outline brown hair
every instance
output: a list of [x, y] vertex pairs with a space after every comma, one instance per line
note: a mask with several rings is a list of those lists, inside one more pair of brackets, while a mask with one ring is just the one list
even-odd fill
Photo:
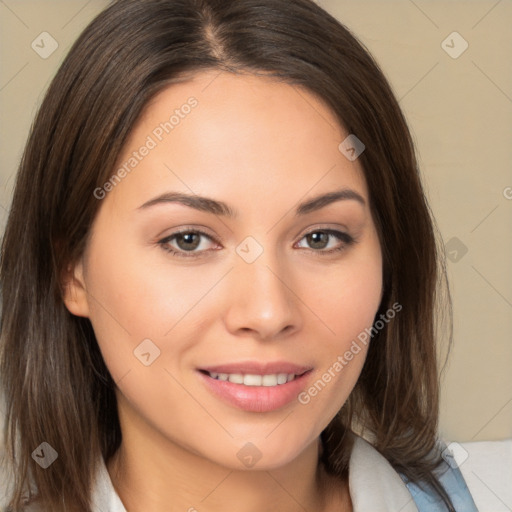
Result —
[[[1, 253], [2, 313], [0, 347], [0, 372], [6, 399], [5, 439], [14, 482], [10, 508], [19, 510], [31, 479], [43, 504], [54, 512], [90, 510], [90, 488], [100, 453], [107, 462], [122, 442], [113, 381], [104, 363], [89, 320], [71, 315], [63, 304], [61, 275], [82, 253], [99, 204], [93, 192], [110, 178], [122, 147], [148, 101], [180, 75], [208, 69], [270, 74], [292, 85], [302, 86], [324, 100], [348, 132], [356, 135], [367, 147], [359, 157], [366, 178], [372, 211], [383, 253], [384, 293], [376, 320], [398, 302], [404, 309], [373, 336], [361, 377], [344, 407], [324, 431], [322, 461], [330, 473], [345, 477], [350, 449], [348, 430], [363, 432], [398, 471], [414, 482], [422, 481], [433, 486], [448, 505], [450, 500], [432, 472], [440, 462], [437, 438], [439, 386], [436, 347], [436, 326], [443, 308], [451, 313], [451, 300], [436, 226], [423, 191], [413, 142], [400, 107], [384, 75], [364, 46], [341, 24], [310, 0], [117, 0], [94, 19], [77, 40], [52, 81], [34, 123], [21, 162]], [[31, 454], [44, 440], [57, 450], [60, 459], [44, 471], [31, 460]], [[444, 282], [446, 294], [438, 294]]]

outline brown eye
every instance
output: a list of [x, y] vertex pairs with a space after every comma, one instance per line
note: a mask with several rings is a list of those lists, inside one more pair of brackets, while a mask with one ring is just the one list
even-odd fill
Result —
[[[203, 246], [208, 244], [203, 243], [203, 239], [213, 241], [212, 237], [202, 231], [190, 230], [185, 230], [174, 233], [158, 242], [159, 245], [166, 251], [178, 257], [199, 257], [204, 255], [209, 250]], [[200, 246], [203, 250], [197, 250]]]
[[[356, 240], [351, 236], [343, 232], [335, 230], [318, 230], [318, 229], [307, 234], [302, 238], [306, 240], [309, 249], [319, 253], [325, 253], [329, 254], [334, 252], [341, 251], [356, 243]], [[334, 239], [338, 240], [338, 244], [328, 248], [330, 240]]]
[[187, 251], [196, 249], [199, 245], [200, 241], [200, 236], [196, 233], [186, 233], [184, 234], [180, 234], [175, 236], [176, 242], [180, 249]]
[[306, 235], [306, 237], [310, 246], [315, 249], [324, 249], [329, 242], [330, 234], [323, 232], [315, 232], [310, 234]]

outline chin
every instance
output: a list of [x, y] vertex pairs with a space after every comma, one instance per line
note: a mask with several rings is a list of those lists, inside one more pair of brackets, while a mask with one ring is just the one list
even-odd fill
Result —
[[[312, 446], [311, 440], [305, 439], [303, 432], [296, 438], [288, 432], [284, 431], [284, 426], [276, 428], [283, 428], [284, 434], [279, 435], [275, 432], [269, 435], [258, 437], [251, 437], [244, 439], [233, 439], [230, 445], [222, 448], [220, 453], [212, 454], [212, 461], [232, 470], [258, 470], [262, 471], [282, 468], [293, 462], [305, 452], [308, 448], [316, 450], [316, 446]], [[275, 435], [274, 439], [270, 438]]]

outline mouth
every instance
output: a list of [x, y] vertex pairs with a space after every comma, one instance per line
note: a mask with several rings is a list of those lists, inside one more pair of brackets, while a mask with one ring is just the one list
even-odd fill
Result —
[[277, 363], [273, 364], [244, 363], [236, 365], [232, 364], [214, 367], [199, 369], [198, 373], [209, 391], [217, 398], [230, 405], [248, 412], [271, 412], [290, 404], [305, 387], [308, 375], [312, 372], [312, 368], [290, 364]]

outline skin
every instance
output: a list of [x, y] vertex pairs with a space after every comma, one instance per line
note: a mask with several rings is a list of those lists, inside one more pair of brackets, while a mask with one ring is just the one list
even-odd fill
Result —
[[[276, 411], [261, 413], [242, 411], [211, 394], [196, 371], [202, 366], [241, 361], [288, 361], [313, 367], [305, 387], [310, 387], [347, 349], [360, 332], [371, 326], [382, 296], [382, 254], [370, 208], [366, 183], [359, 160], [349, 161], [337, 148], [348, 135], [325, 104], [305, 90], [261, 76], [228, 74], [209, 71], [168, 87], [149, 103], [119, 158], [119, 166], [141, 147], [157, 126], [193, 95], [199, 103], [103, 200], [84, 254], [72, 269], [65, 301], [70, 312], [90, 319], [107, 366], [115, 380], [123, 442], [115, 457], [107, 465], [112, 481], [128, 512], [177, 510], [240, 511], [352, 510], [347, 483], [332, 480], [318, 464], [319, 435], [346, 400], [360, 375], [367, 349], [363, 348], [306, 406], [295, 400]], [[168, 191], [194, 193], [225, 202], [240, 215], [232, 219], [172, 202], [139, 209], [145, 202]], [[192, 251], [203, 256], [179, 258], [166, 251], [159, 242], [181, 228], [196, 228], [208, 233]], [[344, 187], [355, 190], [365, 199], [365, 206], [354, 200], [341, 200], [302, 216], [293, 215], [297, 203]], [[134, 355], [134, 349], [147, 337], [160, 349], [160, 356], [146, 367]], [[304, 235], [330, 228], [358, 238], [351, 246], [331, 235], [321, 246]], [[235, 250], [250, 235], [264, 250], [254, 262], [248, 264]], [[250, 470], [241, 463], [236, 454], [249, 441], [261, 452], [261, 459]], [[186, 253], [187, 244], [175, 238], [166, 245]], [[343, 251], [327, 254], [328, 249], [344, 247]]]

